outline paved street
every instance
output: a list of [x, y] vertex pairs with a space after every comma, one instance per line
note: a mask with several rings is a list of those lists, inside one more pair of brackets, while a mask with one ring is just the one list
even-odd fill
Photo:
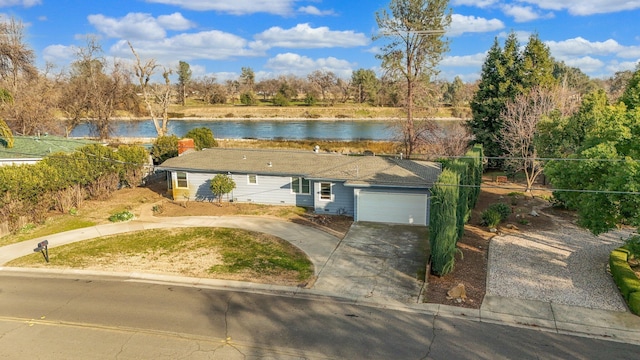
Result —
[[487, 323], [454, 317], [442, 317], [429, 312], [386, 309], [352, 304], [320, 297], [299, 298], [295, 297], [210, 289], [202, 287], [144, 283], [82, 275], [57, 277], [25, 275], [9, 272], [0, 274], [0, 358], [15, 359], [53, 358], [78, 359], [366, 359], [632, 359], [637, 356], [640, 346]]

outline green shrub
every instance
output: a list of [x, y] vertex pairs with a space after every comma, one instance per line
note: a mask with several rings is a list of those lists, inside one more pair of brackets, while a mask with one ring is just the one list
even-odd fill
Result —
[[640, 315], [640, 292], [635, 292], [631, 294], [630, 295], [628, 301], [628, 305], [631, 312], [637, 315]]
[[450, 184], [457, 184], [460, 180], [458, 174], [448, 169], [444, 169], [432, 189], [432, 199], [430, 217], [429, 241], [431, 253], [431, 270], [433, 274], [440, 276], [444, 276], [453, 270], [455, 263], [455, 255], [458, 251], [456, 247], [457, 236], [458, 236], [456, 211], [459, 197], [458, 187]]
[[510, 206], [504, 203], [496, 203], [489, 206], [488, 210], [492, 210], [500, 214], [500, 221], [504, 221], [508, 218], [511, 213], [511, 209]]
[[155, 164], [159, 164], [170, 158], [178, 156], [178, 145], [179, 139], [174, 135], [169, 136], [162, 136], [157, 138], [154, 143], [151, 150], [151, 154], [153, 158]]
[[627, 239], [625, 243], [624, 248], [626, 248], [634, 258], [640, 258], [640, 235], [635, 235]]
[[629, 301], [631, 293], [632, 294], [640, 291], [640, 281], [630, 267], [627, 260], [628, 260], [629, 253], [623, 249], [616, 249], [611, 252], [609, 261], [611, 274], [612, 274], [614, 281], [620, 290], [625, 300]]
[[194, 144], [197, 151], [207, 148], [212, 148], [218, 146], [217, 142], [211, 129], [204, 127], [196, 128], [190, 130], [185, 134], [184, 138], [189, 138], [194, 140]]
[[486, 226], [490, 228], [496, 228], [501, 221], [501, 214], [496, 211], [497, 210], [491, 209], [489, 208], [483, 212], [481, 216], [482, 220], [482, 225]]
[[107, 219], [112, 222], [122, 222], [127, 221], [133, 219], [134, 215], [134, 214], [129, 211], [123, 211], [112, 215]]

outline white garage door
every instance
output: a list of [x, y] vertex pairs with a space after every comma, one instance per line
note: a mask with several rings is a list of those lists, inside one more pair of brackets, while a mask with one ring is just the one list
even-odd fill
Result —
[[427, 225], [427, 204], [428, 198], [426, 194], [387, 193], [382, 192], [360, 191], [357, 200], [357, 221], [363, 221], [406, 224]]

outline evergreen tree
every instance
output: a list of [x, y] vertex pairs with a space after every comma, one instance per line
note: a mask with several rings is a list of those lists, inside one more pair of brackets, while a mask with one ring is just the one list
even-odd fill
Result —
[[628, 109], [632, 110], [633, 109], [640, 108], [640, 63], [636, 66], [636, 70], [630, 80], [620, 100], [626, 105]]
[[523, 88], [530, 89], [537, 86], [544, 88], [549, 88], [557, 84], [558, 80], [553, 76], [555, 63], [550, 54], [550, 50], [539, 38], [537, 34], [530, 36], [529, 40], [523, 52]]
[[179, 79], [178, 83], [180, 88], [180, 99], [182, 106], [186, 106], [186, 87], [191, 80], [192, 72], [188, 63], [183, 61], [179, 61], [178, 73]]
[[[483, 144], [484, 150], [487, 157], [498, 157], [504, 155], [505, 151], [501, 145], [502, 141], [501, 134], [504, 124], [502, 117], [506, 104], [514, 99], [519, 95], [527, 92], [537, 86], [550, 87], [557, 82], [553, 76], [554, 64], [548, 49], [539, 39], [537, 35], [531, 36], [525, 50], [521, 52], [519, 43], [515, 33], [511, 32], [505, 41], [504, 49], [501, 49], [497, 38], [489, 51], [483, 67], [479, 87], [471, 103], [472, 118], [468, 123], [470, 130], [475, 136], [475, 142]], [[502, 167], [502, 162], [494, 160], [489, 161], [489, 167]]]
[[361, 103], [367, 102], [371, 104], [375, 101], [380, 85], [380, 81], [378, 80], [374, 71], [369, 69], [359, 69], [352, 72], [351, 85], [353, 88], [355, 102]]
[[506, 93], [506, 73], [503, 65], [503, 53], [497, 38], [496, 38], [486, 57], [483, 67], [478, 89], [470, 105], [472, 112], [472, 118], [466, 123], [470, 130], [475, 136], [475, 142], [482, 144], [486, 155], [494, 157], [501, 155], [501, 150], [497, 141], [495, 141], [494, 134], [498, 133], [502, 126], [502, 122], [500, 115], [503, 110], [508, 97]]

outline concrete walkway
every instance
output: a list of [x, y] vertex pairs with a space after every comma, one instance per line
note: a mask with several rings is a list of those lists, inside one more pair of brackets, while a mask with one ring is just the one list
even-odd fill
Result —
[[[448, 317], [458, 317], [470, 320], [526, 327], [553, 332], [595, 337], [624, 342], [640, 344], [640, 318], [628, 312], [605, 311], [538, 301], [525, 300], [487, 295], [480, 309], [469, 309], [443, 305], [420, 303], [418, 299], [424, 285], [416, 280], [417, 272], [423, 265], [419, 258], [426, 228], [372, 224], [355, 224], [343, 240], [319, 230], [280, 220], [255, 217], [200, 217], [166, 218], [145, 216], [130, 222], [95, 226], [53, 235], [10, 245], [0, 248], [0, 271], [51, 273], [74, 276], [114, 276], [134, 281], [165, 283], [242, 291], [274, 293], [292, 297], [325, 298], [368, 306], [399, 309]], [[180, 276], [134, 273], [112, 273], [80, 270], [24, 269], [2, 267], [7, 261], [32, 253], [38, 242], [47, 239], [51, 248], [74, 242], [113, 234], [150, 229], [194, 226], [231, 227], [267, 233], [289, 241], [306, 253], [314, 264], [317, 280], [310, 289], [222, 280], [189, 278]]]

